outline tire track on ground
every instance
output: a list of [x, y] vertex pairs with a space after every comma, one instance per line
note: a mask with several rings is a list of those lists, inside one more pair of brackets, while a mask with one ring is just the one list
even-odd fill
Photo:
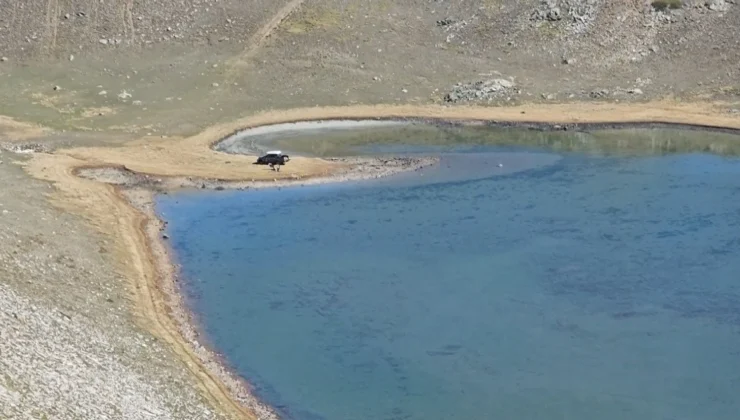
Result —
[[52, 54], [56, 47], [57, 37], [59, 22], [59, 9], [58, 0], [47, 0], [46, 5], [45, 21], [44, 23], [46, 34], [46, 46], [47, 53]]
[[305, 3], [305, 0], [292, 0], [275, 13], [270, 20], [266, 23], [254, 34], [250, 38], [245, 48], [242, 53], [232, 58], [227, 64], [227, 79], [230, 79], [238, 73], [238, 67], [245, 65], [259, 50], [265, 43], [270, 36], [279, 25], [295, 11]]

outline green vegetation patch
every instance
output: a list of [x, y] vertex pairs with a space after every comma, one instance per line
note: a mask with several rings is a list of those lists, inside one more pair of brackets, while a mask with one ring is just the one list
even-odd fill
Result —
[[683, 4], [683, 0], [654, 0], [651, 4], [653, 8], [657, 10], [678, 9], [682, 8]]
[[318, 29], [326, 29], [339, 26], [340, 22], [340, 14], [338, 11], [329, 9], [308, 9], [301, 15], [289, 19], [285, 22], [283, 24], [284, 29], [290, 33], [297, 34], [309, 32]]

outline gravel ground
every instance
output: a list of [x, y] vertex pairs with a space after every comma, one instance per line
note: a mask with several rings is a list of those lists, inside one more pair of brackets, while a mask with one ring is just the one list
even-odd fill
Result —
[[19, 419], [35, 418], [76, 419], [106, 418], [115, 419], [221, 419], [203, 400], [179, 361], [167, 347], [137, 327], [122, 280], [111, 267], [115, 266], [111, 260], [108, 240], [93, 231], [76, 217], [49, 206], [44, 197], [51, 189], [46, 183], [30, 180], [14, 162], [26, 160], [27, 156], [0, 151], [0, 178], [4, 184], [0, 191], [0, 261], [0, 418]]

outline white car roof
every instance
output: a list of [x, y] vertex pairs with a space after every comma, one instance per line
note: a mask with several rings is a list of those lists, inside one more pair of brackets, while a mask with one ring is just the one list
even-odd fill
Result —
[[280, 151], [269, 151], [265, 153], [268, 154], [275, 154], [280, 155], [283, 153]]

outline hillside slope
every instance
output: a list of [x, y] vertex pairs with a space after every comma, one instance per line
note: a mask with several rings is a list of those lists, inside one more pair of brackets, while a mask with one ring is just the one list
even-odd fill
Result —
[[0, 113], [41, 122], [60, 128], [192, 133], [205, 125], [268, 107], [391, 102], [457, 102], [510, 103], [538, 101], [639, 100], [667, 96], [736, 99], [740, 91], [740, 6], [733, 0], [686, 0], [676, 9], [644, 0], [479, 0], [459, 2], [440, 0], [371, 1], [337, 0], [286, 1], [242, 0], [183, 1], [179, 0], [100, 1], [32, 0], [0, 3], [0, 76], [6, 80], [0, 87]]

